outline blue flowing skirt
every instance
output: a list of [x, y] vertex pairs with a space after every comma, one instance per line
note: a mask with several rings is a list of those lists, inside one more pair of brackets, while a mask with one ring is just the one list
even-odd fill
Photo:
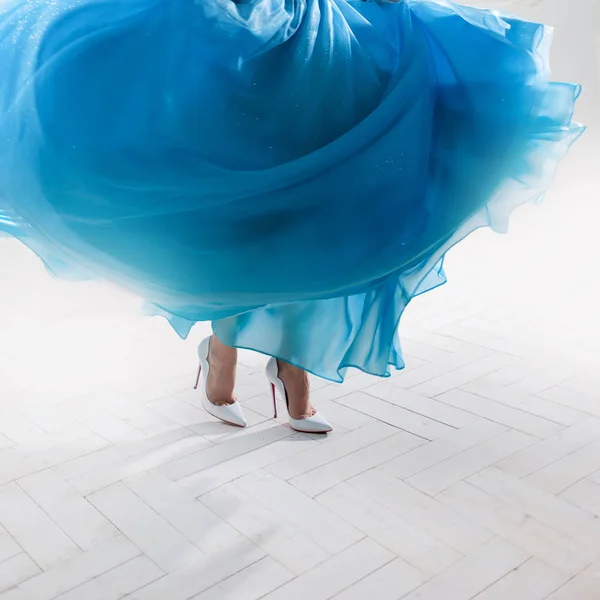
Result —
[[442, 259], [447, 250], [479, 226], [504, 231], [513, 208], [539, 198], [547, 188], [556, 165], [584, 129], [571, 121], [579, 86], [550, 82], [548, 59], [550, 30], [543, 26], [441, 0], [406, 0], [393, 3], [321, 0], [5, 0], [0, 11], [0, 228], [27, 244], [55, 274], [76, 279], [106, 278], [145, 298], [151, 313], [165, 315], [179, 334], [185, 337], [195, 322], [210, 320], [222, 342], [277, 356], [325, 378], [341, 381], [348, 366], [382, 376], [403, 365], [397, 330], [402, 313], [412, 298], [444, 282]]

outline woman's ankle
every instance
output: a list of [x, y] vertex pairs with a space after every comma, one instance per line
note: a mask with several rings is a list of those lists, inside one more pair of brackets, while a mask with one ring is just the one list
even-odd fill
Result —
[[207, 395], [211, 403], [215, 405], [226, 405], [234, 403], [236, 401], [234, 393], [236, 374], [237, 360], [237, 349], [226, 345], [221, 342], [214, 335], [211, 339], [208, 361], [210, 369], [207, 384]]

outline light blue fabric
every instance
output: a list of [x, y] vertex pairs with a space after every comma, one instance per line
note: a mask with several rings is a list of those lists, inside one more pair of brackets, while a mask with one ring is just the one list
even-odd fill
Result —
[[442, 258], [450, 247], [479, 226], [505, 230], [509, 213], [517, 206], [540, 197], [549, 184], [555, 166], [584, 128], [571, 122], [578, 86], [549, 82], [547, 28], [445, 1], [423, 0], [383, 3], [336, 0], [99, 0], [7, 0], [0, 9], [0, 227], [32, 248], [57, 275], [107, 278], [147, 299], [150, 313], [167, 315], [179, 335], [186, 336], [195, 321], [212, 319], [215, 332], [226, 343], [278, 356], [321, 376], [339, 381], [349, 365], [385, 377], [390, 366], [403, 367], [396, 327], [410, 299], [444, 282]]

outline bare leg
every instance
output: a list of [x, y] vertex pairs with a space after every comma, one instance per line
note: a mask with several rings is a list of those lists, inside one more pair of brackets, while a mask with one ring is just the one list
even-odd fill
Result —
[[279, 375], [285, 386], [288, 398], [289, 406], [288, 410], [291, 417], [295, 419], [301, 419], [313, 416], [315, 412], [310, 402], [310, 386], [307, 372], [283, 361], [277, 360]]
[[210, 350], [208, 360], [210, 366], [210, 370], [207, 382], [207, 396], [212, 404], [218, 406], [233, 404], [236, 400], [234, 394], [237, 360], [237, 349], [227, 346], [222, 343], [213, 335], [210, 344]]

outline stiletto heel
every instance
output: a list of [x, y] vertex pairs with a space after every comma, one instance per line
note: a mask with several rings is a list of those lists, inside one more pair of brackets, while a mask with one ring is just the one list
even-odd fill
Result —
[[246, 420], [242, 408], [237, 400], [232, 404], [220, 405], [218, 406], [211, 403], [207, 394], [207, 383], [210, 370], [209, 357], [211, 336], [201, 342], [198, 349], [198, 353], [200, 362], [195, 389], [199, 386], [201, 376], [203, 378], [202, 401], [202, 406], [209, 414], [226, 423], [232, 425], [239, 427], [246, 427]]
[[327, 433], [332, 431], [332, 426], [323, 416], [316, 412], [311, 416], [301, 419], [296, 419], [289, 415], [289, 400], [285, 386], [279, 375], [279, 370], [276, 358], [270, 358], [266, 367], [266, 376], [270, 383], [273, 397], [275, 417], [277, 417], [276, 397], [277, 393], [285, 400], [289, 418], [289, 424], [293, 430], [303, 433]]
[[200, 363], [199, 367], [196, 380], [194, 387], [195, 390], [198, 389], [199, 385], [200, 377], [201, 377], [202, 367]]
[[278, 418], [277, 404], [276, 397], [276, 390], [275, 386], [272, 382], [271, 384], [272, 396], [273, 400], [274, 414], [274, 419]]

